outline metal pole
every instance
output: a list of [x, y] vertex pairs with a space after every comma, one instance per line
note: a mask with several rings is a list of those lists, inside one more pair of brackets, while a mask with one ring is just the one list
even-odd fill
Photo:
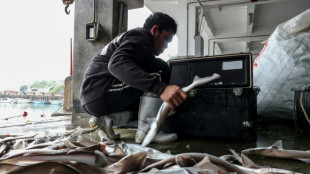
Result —
[[122, 33], [124, 28], [124, 19], [126, 4], [122, 2], [121, 1], [119, 5], [120, 9], [120, 14], [119, 23], [119, 27], [118, 34]]
[[96, 0], [93, 0], [93, 22], [95, 22], [95, 4]]
[[72, 76], [72, 62], [73, 64], [72, 55], [72, 38], [70, 38], [70, 76]]

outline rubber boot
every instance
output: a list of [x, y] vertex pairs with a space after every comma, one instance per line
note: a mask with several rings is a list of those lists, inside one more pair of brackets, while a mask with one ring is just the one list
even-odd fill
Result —
[[109, 118], [111, 117], [105, 116], [97, 117], [93, 116], [89, 121], [89, 123], [90, 127], [98, 131], [99, 129], [105, 132], [108, 136], [110, 138], [114, 140], [114, 139], [118, 139], [120, 138], [120, 134], [116, 134], [113, 129], [114, 123], [113, 119]]
[[132, 112], [128, 111], [122, 111], [124, 112], [120, 112], [109, 114], [108, 117], [110, 117], [114, 122], [114, 126], [112, 126], [116, 128], [121, 127], [126, 125], [132, 120], [132, 116], [133, 116]]
[[89, 126], [96, 130], [98, 130], [99, 129], [103, 131], [107, 134], [109, 138], [114, 139], [118, 139], [120, 138], [120, 134], [114, 132], [113, 127], [120, 127], [125, 125], [129, 123], [132, 118], [132, 113], [128, 111], [122, 111], [124, 112], [119, 112], [107, 115], [106, 116], [96, 117], [93, 116], [89, 121]]
[[[138, 116], [138, 127], [135, 138], [135, 142], [138, 143], [142, 143], [146, 135], [149, 130], [151, 125], [155, 120], [159, 109], [163, 102], [160, 98], [157, 97], [150, 93], [143, 93], [145, 94], [141, 97]], [[161, 131], [156, 135], [156, 136], [152, 142], [171, 142], [176, 140], [178, 136], [174, 133], [170, 133], [168, 134]]]

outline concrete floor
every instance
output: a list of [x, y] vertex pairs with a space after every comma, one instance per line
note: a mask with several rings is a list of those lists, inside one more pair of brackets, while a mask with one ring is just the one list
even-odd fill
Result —
[[[260, 122], [258, 126], [257, 136], [257, 140], [252, 142], [248, 142], [239, 140], [235, 140], [208, 138], [183, 138], [171, 143], [152, 143], [148, 146], [164, 152], [170, 151], [172, 155], [173, 154], [192, 152], [208, 153], [212, 155], [219, 156], [230, 154], [229, 149], [233, 149], [239, 153], [245, 149], [257, 147], [267, 147], [279, 140], [282, 140], [283, 148], [287, 150], [304, 150], [302, 151], [310, 150], [310, 136], [302, 134], [297, 131], [293, 122], [291, 121], [267, 121], [265, 122]], [[253, 161], [258, 164], [258, 165], [284, 169], [307, 174], [310, 174], [310, 165], [306, 163], [298, 161], [292, 160], [275, 159], [269, 158], [250, 156]], [[115, 129], [116, 132], [121, 133], [121, 141], [129, 143], [134, 143], [135, 129]]]
[[[257, 136], [257, 140], [252, 142], [247, 142], [239, 140], [218, 139], [212, 138], [183, 138], [171, 143], [152, 143], [148, 146], [157, 149], [163, 152], [169, 151], [174, 154], [189, 152], [195, 152], [206, 153], [217, 156], [225, 155], [230, 153], [227, 149], [233, 149], [238, 153], [242, 150], [255, 147], [265, 147], [271, 145], [278, 140], [282, 140], [284, 149], [291, 150], [310, 150], [310, 136], [299, 133], [295, 127], [292, 121], [270, 121], [266, 122], [260, 122], [258, 126]], [[65, 120], [51, 123], [42, 123], [35, 125], [30, 125], [15, 127], [0, 128], [1, 134], [11, 133], [12, 134], [23, 134], [26, 132], [38, 132], [46, 130], [53, 132], [63, 132], [75, 128], [65, 116]], [[251, 159], [259, 165], [285, 169], [303, 173], [310, 173], [310, 165], [303, 162], [292, 160], [275, 159], [250, 156]], [[126, 143], [134, 143], [134, 138], [136, 129], [132, 128], [119, 128], [114, 131], [121, 134], [121, 139], [116, 142], [124, 141]], [[91, 132], [93, 133], [84, 134], [84, 137], [94, 140], [99, 141], [99, 137], [96, 132]]]

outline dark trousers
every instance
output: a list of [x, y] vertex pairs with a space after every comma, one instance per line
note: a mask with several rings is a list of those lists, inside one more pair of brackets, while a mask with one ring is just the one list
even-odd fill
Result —
[[133, 119], [136, 120], [139, 106], [140, 98], [143, 94], [143, 91], [130, 87], [129, 87], [119, 91], [110, 91], [105, 94], [101, 97], [92, 102], [87, 104], [83, 106], [85, 111], [89, 114], [98, 117], [118, 112], [125, 111], [129, 111], [133, 112]]

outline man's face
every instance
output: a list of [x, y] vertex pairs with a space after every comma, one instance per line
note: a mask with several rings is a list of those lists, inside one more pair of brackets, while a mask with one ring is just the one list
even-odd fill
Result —
[[174, 35], [174, 32], [172, 30], [166, 31], [168, 30], [162, 30], [164, 31], [160, 32], [159, 33], [158, 26], [155, 25], [152, 29], [151, 32], [153, 36], [154, 40], [154, 53], [157, 57], [160, 54], [167, 48], [168, 44], [169, 43], [170, 43]]

